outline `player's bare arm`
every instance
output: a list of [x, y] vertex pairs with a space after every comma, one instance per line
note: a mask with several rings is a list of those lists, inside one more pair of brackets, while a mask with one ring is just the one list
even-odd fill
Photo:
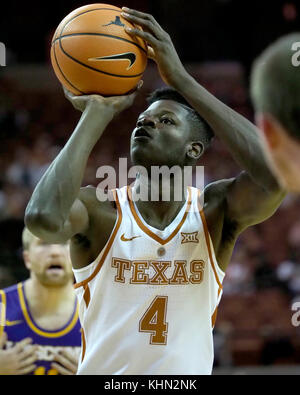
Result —
[[164, 31], [152, 15], [123, 7], [123, 17], [141, 26], [143, 30], [125, 28], [128, 33], [143, 38], [148, 44], [148, 54], [157, 64], [159, 71], [164, 82], [178, 91], [208, 123], [214, 131], [215, 135], [225, 143], [232, 156], [243, 170], [239, 176], [230, 180], [223, 180], [208, 186], [205, 192], [205, 212], [209, 228], [213, 241], [218, 261], [222, 270], [227, 267], [236, 238], [245, 228], [263, 221], [272, 215], [278, 207], [285, 195], [270, 171], [265, 159], [259, 139], [256, 126], [220, 101], [200, 85], [188, 74], [180, 60], [169, 35]]
[[[27, 207], [25, 215], [25, 222], [28, 228], [37, 236], [49, 242], [63, 242], [77, 235], [84, 235], [84, 242], [81, 237], [76, 238], [72, 256], [78, 244], [89, 244], [88, 235], [93, 224], [90, 220], [90, 216], [97, 217], [100, 209], [104, 213], [99, 223], [110, 231], [116, 218], [108, 207], [109, 201], [102, 204], [96, 199], [95, 188], [89, 187], [81, 188], [84, 173], [89, 156], [93, 148], [103, 133], [106, 127], [114, 117], [133, 103], [136, 92], [126, 96], [104, 98], [98, 95], [75, 96], [65, 90], [65, 95], [77, 110], [81, 111], [82, 115], [73, 133], [65, 146], [50, 166], [36, 187]], [[81, 254], [80, 266], [88, 264], [93, 257], [93, 252], [91, 248], [85, 248], [86, 253]], [[97, 202], [97, 214], [93, 211]]]

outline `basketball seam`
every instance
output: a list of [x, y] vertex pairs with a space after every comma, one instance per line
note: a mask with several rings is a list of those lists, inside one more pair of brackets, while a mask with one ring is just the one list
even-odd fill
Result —
[[91, 12], [98, 10], [106, 10], [118, 12], [120, 15], [120, 11], [115, 9], [107, 8], [95, 8], [93, 9], [81, 12], [80, 14], [76, 15], [66, 22], [61, 31], [61, 33], [62, 33], [68, 23], [69, 23], [78, 17], [86, 13]]
[[102, 36], [119, 40], [124, 41], [133, 45], [134, 45], [140, 49], [146, 54], [147, 54], [147, 51], [142, 47], [138, 44], [130, 40], [117, 36], [101, 33], [86, 32], [84, 33], [72, 33], [63, 35], [56, 38], [52, 41], [52, 45], [57, 41], [61, 39], [66, 37], [79, 36], [85, 35], [90, 36]]
[[[90, 10], [84, 11], [68, 20], [62, 28], [62, 29], [59, 35], [55, 40], [60, 39], [58, 38], [63, 37], [62, 34], [66, 26], [72, 21], [78, 17], [86, 13], [95, 11], [99, 10], [103, 10], [114, 11], [120, 14], [121, 14], [121, 10], [108, 8], [95, 8]], [[123, 40], [127, 41], [137, 46], [146, 53], [148, 52], [142, 47], [140, 45], [129, 40], [124, 39]], [[117, 36], [113, 38], [123, 39], [122, 38], [121, 38]]]
[[54, 56], [55, 60], [58, 68], [62, 76], [68, 84], [74, 88], [79, 92], [83, 94], [85, 93], [80, 90], [67, 79], [65, 75], [62, 71], [57, 59], [55, 45], [53, 46]]
[[[114, 9], [104, 8], [97, 8], [95, 9], [89, 10], [79, 13], [81, 14], [76, 15], [66, 22], [64, 26], [62, 28], [61, 32], [65, 29], [66, 25], [81, 15], [83, 15], [83, 14], [97, 10], [108, 10], [115, 11], [120, 13], [120, 11]], [[55, 32], [54, 36], [56, 36], [56, 35], [58, 28], [57, 28], [56, 32]], [[57, 26], [59, 27], [61, 25]]]
[[126, 76], [127, 75], [120, 75], [107, 72], [97, 69], [82, 62], [74, 58], [66, 52], [62, 46], [60, 36], [59, 38], [59, 44], [61, 49], [64, 54], [75, 62], [79, 64], [84, 67], [88, 68], [94, 71], [107, 75], [115, 77], [124, 78], [136, 78], [142, 75], [143, 75], [144, 71], [140, 73], [139, 74]]

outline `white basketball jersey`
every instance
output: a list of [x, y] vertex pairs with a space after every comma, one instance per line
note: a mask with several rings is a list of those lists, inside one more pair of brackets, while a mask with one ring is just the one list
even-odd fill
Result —
[[189, 186], [187, 201], [171, 224], [161, 231], [148, 225], [139, 213], [135, 204], [130, 197], [132, 192], [128, 186], [115, 190], [115, 198], [118, 211], [118, 218], [108, 242], [95, 261], [85, 268], [74, 271], [77, 282], [75, 286], [80, 306], [79, 311], [83, 332], [83, 347], [78, 374], [177, 375], [211, 374], [213, 363], [213, 337], [212, 332], [218, 304], [221, 298], [224, 273], [218, 266], [202, 209], [199, 202], [199, 191]]

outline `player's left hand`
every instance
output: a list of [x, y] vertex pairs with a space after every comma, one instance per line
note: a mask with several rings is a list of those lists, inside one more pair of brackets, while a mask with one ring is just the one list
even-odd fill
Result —
[[125, 29], [128, 34], [142, 38], [148, 44], [148, 57], [152, 59], [157, 63], [160, 74], [165, 83], [177, 89], [177, 85], [182, 79], [182, 75], [186, 75], [187, 73], [179, 57], [168, 33], [163, 30], [162, 28], [152, 15], [124, 7], [123, 6], [121, 15], [127, 20], [132, 23], [140, 26], [143, 30], [136, 28], [133, 29], [125, 27]]
[[63, 350], [56, 354], [55, 353], [54, 360], [56, 361], [51, 364], [51, 369], [56, 369], [59, 374], [64, 375], [76, 375], [78, 367], [78, 357], [77, 353], [74, 352], [74, 353], [67, 350]]

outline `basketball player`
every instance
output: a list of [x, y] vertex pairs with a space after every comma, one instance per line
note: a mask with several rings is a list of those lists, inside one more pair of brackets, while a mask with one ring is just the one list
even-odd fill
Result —
[[293, 33], [279, 39], [271, 45], [258, 57], [253, 66], [251, 81], [252, 100], [256, 111], [256, 121], [261, 131], [263, 144], [270, 165], [282, 186], [292, 192], [300, 192], [300, 105], [300, 33]]
[[[133, 164], [142, 166], [148, 170], [148, 178], [139, 176], [132, 187], [125, 187], [112, 191], [115, 200], [97, 201], [95, 187], [81, 187], [84, 171], [91, 151], [111, 119], [133, 103], [136, 93], [127, 96], [104, 98], [97, 95], [77, 96], [64, 92], [75, 108], [84, 112], [70, 139], [39, 182], [26, 209], [25, 222], [33, 233], [51, 242], [63, 242], [71, 238], [71, 255], [80, 307], [80, 315], [84, 333], [84, 341], [78, 374], [211, 374], [213, 362], [213, 339], [212, 332], [222, 291], [222, 282], [236, 241], [241, 232], [250, 226], [262, 222], [274, 213], [285, 195], [266, 164], [254, 125], [212, 96], [186, 72], [175, 50], [170, 38], [150, 15], [126, 9], [126, 19], [142, 26], [143, 30], [133, 30], [129, 33], [144, 38], [150, 46], [149, 55], [156, 60], [162, 79], [172, 87], [155, 92], [150, 99], [149, 105], [139, 117], [131, 138], [131, 157]], [[163, 180], [159, 180], [155, 185], [150, 173], [153, 166], [195, 166], [209, 145], [213, 131], [226, 145], [234, 158], [244, 171], [235, 178], [223, 180], [208, 185], [203, 192], [191, 187], [183, 190], [186, 197], [177, 200], [173, 197], [168, 201], [161, 200]], [[131, 198], [148, 185], [148, 198], [152, 188], [159, 188], [159, 201], [135, 200]], [[170, 187], [175, 189], [177, 179], [171, 176]], [[204, 194], [204, 205], [200, 205]]]
[[30, 272], [30, 279], [0, 291], [0, 375], [22, 375], [26, 374], [43, 375], [55, 375], [59, 374], [66, 375], [76, 374], [81, 343], [80, 325], [78, 317], [78, 311], [76, 298], [73, 287], [73, 276], [69, 254], [69, 246], [65, 244], [49, 244], [34, 236], [26, 227], [23, 232], [23, 255], [26, 266]]

